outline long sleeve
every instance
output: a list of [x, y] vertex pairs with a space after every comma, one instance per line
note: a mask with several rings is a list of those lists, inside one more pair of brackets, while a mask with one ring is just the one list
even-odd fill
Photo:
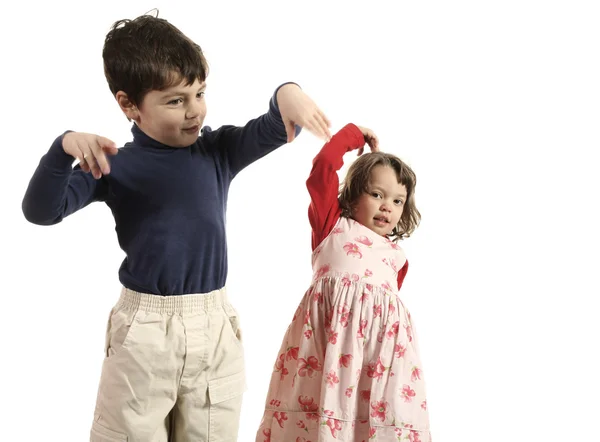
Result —
[[343, 157], [345, 153], [364, 146], [365, 142], [363, 134], [357, 126], [350, 123], [333, 136], [330, 141], [326, 143], [314, 159], [311, 172], [306, 184], [311, 198], [308, 214], [312, 230], [312, 249], [314, 250], [320, 243], [328, 235], [339, 218], [341, 211], [338, 200], [339, 180], [337, 173], [343, 165]]
[[95, 200], [102, 200], [106, 192], [106, 187], [103, 180], [95, 180], [92, 175], [83, 171], [78, 167], [72, 168], [73, 157], [65, 153], [62, 147], [63, 134], [56, 139], [48, 151], [42, 158], [28, 185], [22, 204], [22, 209], [25, 217], [29, 222], [40, 225], [52, 225], [58, 223], [65, 217], [84, 207]]
[[[259, 117], [251, 120], [243, 126], [225, 125], [211, 133], [211, 128], [205, 128], [203, 134], [207, 140], [219, 148], [219, 154], [227, 166], [231, 178], [235, 177], [244, 168], [281, 146], [287, 143], [287, 134], [277, 102], [277, 93], [281, 87], [289, 83], [284, 83], [278, 87], [269, 102], [269, 111]], [[296, 126], [296, 137], [302, 129]]]
[[401, 269], [400, 269], [398, 273], [397, 280], [398, 289], [399, 291], [401, 287], [404, 279], [407, 273], [409, 264], [408, 265], [408, 261], [407, 260]]

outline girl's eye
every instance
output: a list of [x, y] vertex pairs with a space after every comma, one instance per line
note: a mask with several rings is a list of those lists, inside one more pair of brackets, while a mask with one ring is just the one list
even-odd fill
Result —
[[393, 202], [397, 205], [402, 205], [405, 203], [401, 200], [396, 200]]
[[374, 192], [370, 194], [372, 195], [370, 196], [373, 196], [375, 198], [380, 198], [381, 196], [381, 195], [375, 192]]

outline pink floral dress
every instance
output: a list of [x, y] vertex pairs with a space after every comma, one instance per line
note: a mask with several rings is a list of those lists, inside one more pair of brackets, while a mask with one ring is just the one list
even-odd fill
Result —
[[333, 442], [392, 441], [431, 442], [423, 374], [410, 315], [397, 295], [408, 267], [404, 252], [397, 244], [351, 219], [342, 217], [337, 197], [339, 182], [336, 171], [342, 167], [344, 153], [364, 146], [364, 138], [358, 127], [349, 123], [327, 143], [315, 158], [307, 185], [311, 198], [309, 218], [313, 231], [313, 281], [301, 301], [284, 337], [273, 371], [263, 417], [256, 435], [256, 442]]
[[340, 217], [336, 227], [313, 253], [314, 276], [311, 286], [304, 296], [286, 333], [272, 376], [264, 415], [255, 441], [261, 442], [392, 441], [430, 442], [429, 425], [423, 375], [410, 316], [394, 289], [398, 272], [405, 262], [404, 253], [399, 246], [351, 219]]

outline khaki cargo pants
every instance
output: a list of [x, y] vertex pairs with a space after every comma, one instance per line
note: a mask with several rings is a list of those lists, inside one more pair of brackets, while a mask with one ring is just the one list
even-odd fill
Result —
[[111, 312], [107, 328], [105, 354], [90, 442], [236, 442], [242, 397], [245, 390], [244, 359], [237, 314], [227, 299], [224, 288], [207, 294], [164, 297], [138, 293], [124, 288], [120, 298]]

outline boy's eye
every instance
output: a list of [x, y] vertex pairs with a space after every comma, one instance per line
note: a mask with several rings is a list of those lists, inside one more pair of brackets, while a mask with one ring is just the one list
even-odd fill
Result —
[[371, 197], [372, 196], [375, 198], [379, 198], [382, 196], [378, 193], [375, 192], [371, 193]]
[[203, 90], [201, 93], [200, 91], [197, 95], [197, 97], [202, 97], [206, 94], [205, 93]]
[[177, 99], [175, 99], [168, 102], [169, 105], [176, 105], [184, 101], [180, 98]]

